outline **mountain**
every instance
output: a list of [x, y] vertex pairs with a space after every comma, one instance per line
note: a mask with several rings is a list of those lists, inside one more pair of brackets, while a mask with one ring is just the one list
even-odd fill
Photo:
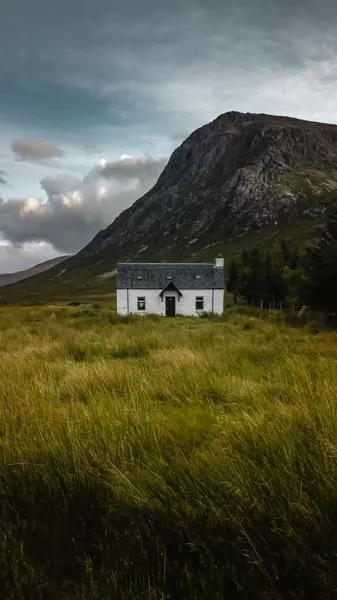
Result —
[[38, 264], [26, 270], [20, 271], [14, 273], [10, 273], [0, 274], [0, 287], [12, 284], [17, 282], [31, 277], [38, 274], [46, 271], [59, 264], [69, 258], [69, 256], [61, 256]]
[[[314, 236], [323, 224], [327, 207], [337, 195], [337, 126], [300, 120], [288, 117], [234, 112], [228, 112], [192, 133], [173, 153], [165, 169], [152, 189], [116, 218], [114, 222], [101, 232], [80, 252], [62, 265], [62, 270], [55, 268], [46, 275], [39, 275], [29, 280], [27, 286], [18, 283], [15, 292], [18, 296], [55, 297], [113, 292], [113, 275], [117, 260], [164, 261], [209, 260], [220, 254], [227, 258], [256, 243], [267, 243], [276, 236], [304, 242]], [[0, 300], [6, 300], [7, 290]]]
[[155, 186], [129, 209], [125, 211], [105, 230], [99, 233], [93, 241], [79, 254], [79, 258], [100, 252], [108, 247], [112, 256], [126, 253], [131, 256], [146, 246], [147, 254], [151, 254], [154, 248], [156, 256], [167, 256], [167, 252], [176, 254], [186, 249], [186, 243], [191, 250], [204, 250], [211, 237], [219, 245], [228, 243], [228, 239], [247, 232], [258, 232], [270, 225], [283, 225], [295, 218], [314, 218], [324, 215], [324, 200], [321, 206], [321, 199], [337, 189], [337, 126], [306, 122], [290, 118], [230, 112], [194, 132], [174, 153]]
[[18, 271], [15, 273], [6, 273], [0, 274], [0, 287], [12, 284], [23, 280], [43, 272], [47, 271], [53, 267], [70, 258], [69, 256], [59, 256], [56, 258], [52, 258], [30, 268], [23, 271]]

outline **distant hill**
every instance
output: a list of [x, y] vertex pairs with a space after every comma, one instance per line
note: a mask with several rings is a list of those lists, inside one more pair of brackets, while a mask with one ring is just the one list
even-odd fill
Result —
[[69, 258], [70, 257], [66, 255], [59, 257], [55, 258], [36, 265], [30, 268], [25, 270], [7, 274], [0, 274], [0, 286], [4, 286], [15, 283], [22, 280], [26, 279], [38, 274], [46, 271], [52, 268]]
[[113, 273], [118, 260], [165, 261], [199, 261], [212, 260], [220, 254], [227, 259], [256, 244], [269, 244], [272, 239], [283, 238], [303, 243], [316, 236], [324, 224], [326, 212], [331, 201], [337, 197], [337, 126], [300, 120], [288, 117], [234, 112], [228, 112], [192, 133], [173, 153], [165, 169], [152, 189], [116, 218], [112, 224], [98, 234], [81, 252], [65, 261], [61, 268], [57, 266], [44, 273], [1, 290], [0, 303], [32, 299], [46, 300], [112, 293], [114, 288], [114, 277], [104, 277], [104, 273]]

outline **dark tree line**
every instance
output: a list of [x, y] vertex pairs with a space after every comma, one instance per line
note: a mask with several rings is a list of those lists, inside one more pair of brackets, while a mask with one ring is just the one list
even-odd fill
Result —
[[323, 308], [329, 312], [335, 314], [337, 313], [337, 208], [330, 214], [325, 233], [315, 246], [308, 248], [303, 261], [303, 269], [306, 276], [306, 283], [305, 287], [307, 303], [313, 307], [319, 309]]
[[330, 213], [325, 233], [316, 244], [302, 250], [283, 241], [275, 243], [268, 249], [255, 248], [250, 250], [243, 251], [239, 259], [231, 261], [227, 275], [227, 290], [233, 293], [235, 302], [241, 296], [250, 304], [277, 307], [281, 305], [286, 306], [307, 304], [315, 309], [337, 313], [337, 209]]

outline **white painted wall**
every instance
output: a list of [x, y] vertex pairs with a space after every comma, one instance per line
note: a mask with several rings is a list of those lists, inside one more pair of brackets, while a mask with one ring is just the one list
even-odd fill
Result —
[[[185, 316], [196, 316], [200, 313], [196, 309], [196, 297], [204, 297], [204, 312], [213, 312], [213, 301], [214, 303], [214, 313], [219, 314], [223, 313], [224, 290], [214, 290], [214, 301], [213, 299], [213, 290], [182, 290], [182, 296], [179, 301], [177, 292], [165, 292], [162, 300], [159, 294], [161, 290], [155, 290], [143, 289], [131, 290], [117, 289], [117, 313], [123, 315], [130, 313], [137, 314], [156, 314], [165, 315], [166, 306], [165, 301], [166, 296], [176, 296], [176, 313]], [[137, 303], [137, 297], [146, 297], [146, 311], [138, 311]]]
[[117, 294], [116, 292], [117, 298], [117, 314], [123, 315], [127, 315], [128, 314], [127, 295], [127, 290], [123, 289], [117, 289]]
[[224, 290], [217, 289], [215, 290], [214, 291], [214, 313], [217, 314], [222, 315], [224, 310]]

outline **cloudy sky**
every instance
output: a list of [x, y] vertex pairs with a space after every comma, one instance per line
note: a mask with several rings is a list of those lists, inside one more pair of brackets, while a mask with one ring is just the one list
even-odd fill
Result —
[[153, 185], [175, 146], [197, 127], [230, 110], [279, 114], [337, 123], [337, 0], [107, 0], [0, 0], [0, 273], [18, 270], [54, 256], [76, 252], [123, 210]]

